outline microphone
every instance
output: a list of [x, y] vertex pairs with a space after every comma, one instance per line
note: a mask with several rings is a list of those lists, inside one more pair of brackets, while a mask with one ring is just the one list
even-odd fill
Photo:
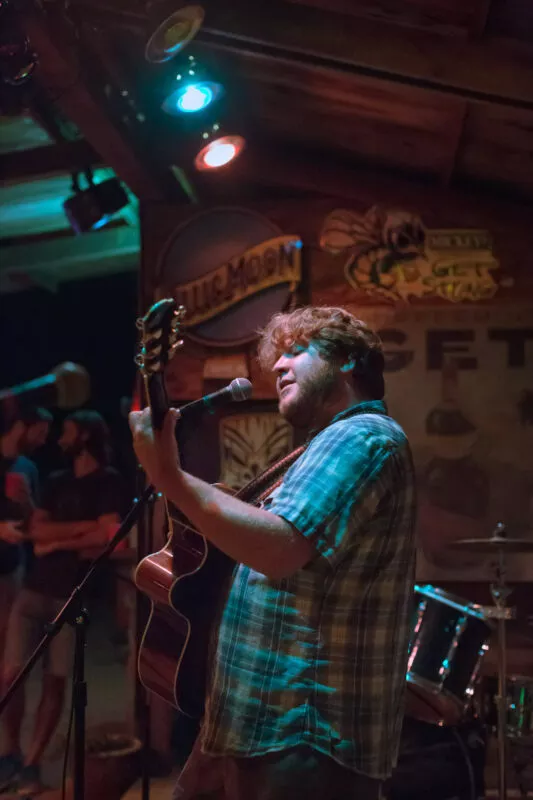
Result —
[[250, 398], [252, 393], [252, 384], [247, 378], [235, 378], [228, 386], [194, 401], [188, 403], [180, 407], [182, 418], [189, 413], [199, 411], [207, 411], [212, 414], [219, 407], [231, 402], [241, 402]]
[[63, 362], [49, 373], [45, 375], [7, 389], [0, 391], [0, 408], [6, 415], [16, 417], [17, 411], [20, 407], [35, 406], [51, 406], [66, 409], [78, 407], [86, 402], [90, 394], [90, 380], [89, 375], [85, 368], [72, 362]]

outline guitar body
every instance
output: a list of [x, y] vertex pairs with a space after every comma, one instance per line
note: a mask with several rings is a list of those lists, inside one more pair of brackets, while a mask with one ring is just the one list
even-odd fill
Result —
[[146, 557], [139, 563], [135, 575], [135, 582], [138, 588], [151, 599], [152, 607], [150, 617], [140, 645], [138, 657], [138, 669], [140, 680], [147, 689], [154, 692], [188, 716], [198, 719], [203, 712], [208, 673], [210, 642], [221, 607], [222, 599], [235, 563], [216, 548], [206, 542], [205, 538], [185, 527], [181, 530], [175, 524], [173, 536], [163, 549]]
[[[190, 717], [201, 717], [203, 710], [209, 663], [209, 645], [215, 621], [221, 607], [222, 594], [235, 563], [190, 527], [188, 520], [175, 509], [175, 516], [165, 499], [169, 527], [167, 544], [163, 549], [144, 558], [136, 568], [135, 579], [136, 587], [150, 598], [152, 607], [150, 617], [139, 648], [138, 661], [139, 676], [143, 685]], [[161, 430], [169, 406], [164, 376], [165, 366], [183, 343], [178, 337], [181, 320], [186, 310], [172, 299], [168, 298], [156, 302], [136, 325], [141, 331], [141, 348], [135, 360], [142, 374], [150, 406], [152, 427], [156, 432]], [[238, 383], [239, 399], [245, 399], [242, 383]]]

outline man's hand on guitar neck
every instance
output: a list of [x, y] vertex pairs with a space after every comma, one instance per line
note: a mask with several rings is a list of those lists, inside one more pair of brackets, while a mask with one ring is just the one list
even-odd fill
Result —
[[167, 414], [161, 431], [152, 432], [150, 411], [146, 409], [139, 412], [131, 412], [129, 417], [135, 452], [151, 483], [169, 499], [186, 517], [198, 531], [235, 561], [242, 563], [274, 579], [286, 577], [303, 567], [316, 553], [310, 541], [285, 519], [267, 510], [252, 506], [191, 475], [180, 468], [174, 430], [176, 420], [180, 415], [173, 410]]
[[176, 409], [171, 409], [167, 412], [162, 429], [158, 431], [153, 431], [150, 408], [145, 408], [144, 410], [131, 412], [129, 416], [130, 427], [133, 435], [133, 444], [136, 455], [150, 482], [160, 491], [165, 492], [165, 486], [173, 483], [179, 471], [180, 466], [178, 449], [175, 434], [176, 423], [180, 416], [180, 412]]

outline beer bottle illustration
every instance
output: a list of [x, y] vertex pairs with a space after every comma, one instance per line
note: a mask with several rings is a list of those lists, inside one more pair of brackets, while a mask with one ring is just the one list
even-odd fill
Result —
[[487, 512], [489, 500], [489, 483], [487, 475], [473, 455], [473, 449], [478, 436], [477, 428], [462, 410], [459, 395], [459, 372], [457, 364], [453, 359], [443, 366], [442, 375], [442, 388], [440, 402], [428, 414], [426, 420], [426, 432], [432, 444], [434, 453], [425, 470], [423, 482], [430, 503], [436, 507], [477, 519], [482, 518]]

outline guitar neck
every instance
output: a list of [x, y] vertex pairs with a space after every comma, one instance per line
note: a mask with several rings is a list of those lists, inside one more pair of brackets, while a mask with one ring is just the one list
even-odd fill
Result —
[[152, 419], [152, 426], [154, 430], [161, 430], [166, 414], [169, 409], [169, 402], [164, 378], [162, 374], [153, 374], [146, 379], [147, 391]]

